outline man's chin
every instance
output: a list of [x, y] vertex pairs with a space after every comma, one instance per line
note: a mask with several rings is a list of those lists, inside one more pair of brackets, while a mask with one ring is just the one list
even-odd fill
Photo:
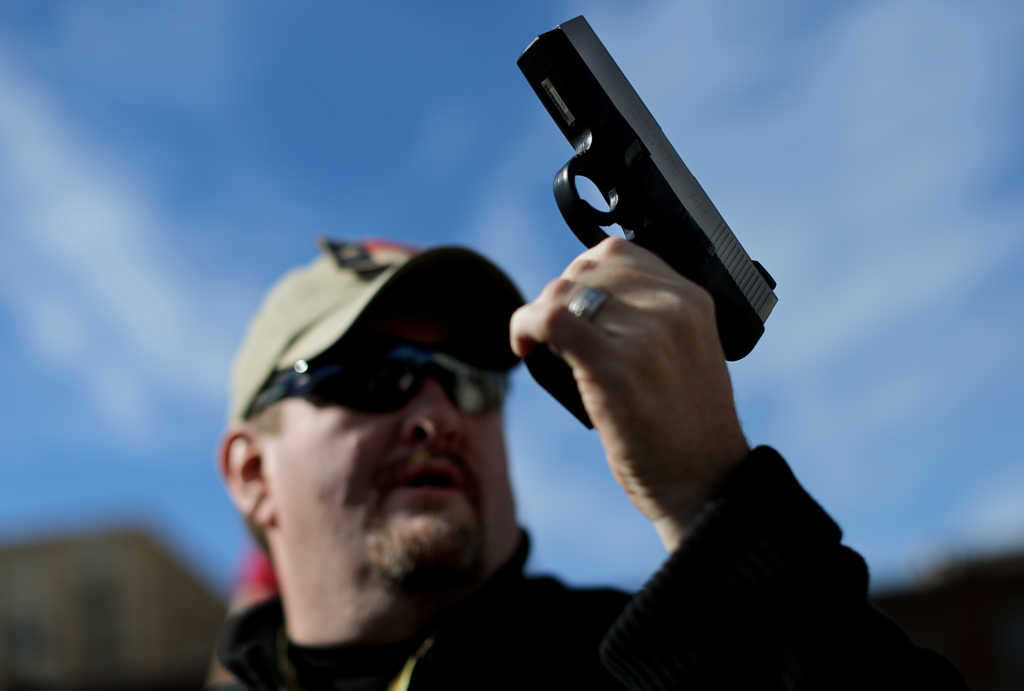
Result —
[[371, 559], [378, 573], [389, 582], [411, 592], [421, 592], [443, 590], [467, 584], [476, 580], [481, 572], [483, 551], [482, 534], [476, 522], [450, 513], [416, 512], [394, 516], [370, 532], [368, 540]]

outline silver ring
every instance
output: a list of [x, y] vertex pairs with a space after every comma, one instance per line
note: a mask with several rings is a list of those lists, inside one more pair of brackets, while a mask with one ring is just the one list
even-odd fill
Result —
[[574, 316], [587, 321], [592, 321], [601, 307], [609, 297], [608, 293], [590, 286], [584, 288], [569, 302], [568, 309]]

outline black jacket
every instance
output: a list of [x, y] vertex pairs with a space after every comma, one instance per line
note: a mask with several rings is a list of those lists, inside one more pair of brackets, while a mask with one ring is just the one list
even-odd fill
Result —
[[[552, 579], [523, 576], [527, 545], [479, 592], [455, 609], [427, 633], [432, 643], [414, 667], [410, 689], [720, 689], [963, 689], [967, 686], [943, 657], [913, 645], [900, 630], [867, 602], [867, 568], [859, 555], [840, 544], [840, 529], [801, 488], [780, 456], [767, 447], [759, 447], [732, 473], [713, 502], [701, 513], [683, 544], [634, 597], [610, 589], [571, 589]], [[287, 689], [286, 680], [296, 673], [301, 687], [332, 688], [316, 665], [293, 664], [283, 638], [281, 605], [276, 600], [247, 611], [229, 622], [220, 650], [221, 661], [242, 680], [239, 689]], [[376, 654], [370, 649], [351, 646], [333, 651], [328, 666], [348, 658], [355, 666]], [[393, 674], [422, 643], [417, 640], [395, 648]], [[337, 688], [375, 688], [364, 678], [364, 685]]]

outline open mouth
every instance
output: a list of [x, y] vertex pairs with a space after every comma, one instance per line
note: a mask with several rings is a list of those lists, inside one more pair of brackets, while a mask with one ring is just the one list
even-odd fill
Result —
[[399, 478], [398, 487], [409, 488], [460, 489], [463, 484], [459, 470], [447, 463], [433, 461], [417, 465], [411, 468]]
[[417, 474], [405, 482], [403, 486], [410, 487], [432, 487], [443, 488], [454, 487], [456, 484], [454, 478], [448, 473], [430, 471]]
[[478, 491], [473, 473], [463, 459], [443, 453], [432, 453], [424, 448], [383, 468], [374, 481], [380, 497], [393, 497], [396, 505], [415, 506], [421, 508], [428, 507], [435, 509], [460, 499], [472, 506], [477, 506], [479, 501]]

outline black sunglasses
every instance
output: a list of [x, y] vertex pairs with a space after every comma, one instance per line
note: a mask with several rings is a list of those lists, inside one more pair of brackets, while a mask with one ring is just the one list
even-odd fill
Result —
[[500, 409], [508, 388], [507, 372], [481, 369], [465, 363], [447, 354], [408, 343], [399, 343], [373, 350], [365, 348], [345, 356], [328, 352], [309, 362], [301, 359], [289, 370], [276, 374], [253, 400], [244, 417], [252, 417], [279, 400], [290, 397], [301, 397], [317, 405], [339, 405], [363, 412], [388, 412], [400, 409], [419, 392], [427, 376], [438, 381], [456, 408], [461, 412], [473, 414]]

